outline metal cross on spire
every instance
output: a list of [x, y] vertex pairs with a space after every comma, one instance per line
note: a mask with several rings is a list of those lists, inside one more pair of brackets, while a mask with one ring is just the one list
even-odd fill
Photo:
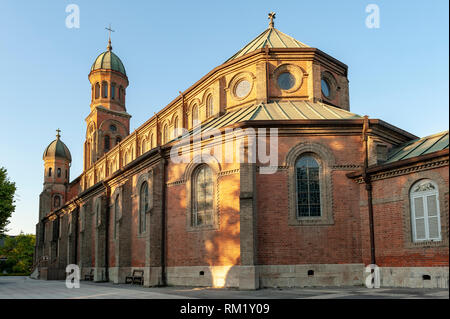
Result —
[[109, 38], [108, 43], [107, 50], [110, 51], [112, 50], [111, 39], [111, 32], [115, 32], [115, 30], [112, 30], [111, 25], [110, 23], [109, 26], [110, 27], [105, 27], [105, 29], [109, 31]]
[[274, 12], [270, 12], [268, 15], [268, 19], [270, 20], [269, 25], [270, 28], [274, 28], [274, 21], [276, 13]]
[[56, 130], [57, 134], [56, 136], [59, 140], [60, 137], [60, 134], [61, 130], [59, 128]]

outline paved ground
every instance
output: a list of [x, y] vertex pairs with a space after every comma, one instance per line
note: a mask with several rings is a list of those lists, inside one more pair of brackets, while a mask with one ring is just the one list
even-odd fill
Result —
[[255, 291], [241, 291], [234, 289], [193, 288], [179, 287], [144, 288], [140, 286], [136, 286], [121, 284], [117, 285], [110, 283], [95, 283], [81, 281], [80, 288], [67, 289], [64, 281], [48, 281], [36, 280], [25, 277], [0, 277], [0, 299], [33, 299], [37, 298], [42, 299], [111, 299], [165, 299], [198, 298], [239, 299], [271, 298], [278, 299], [449, 299], [449, 291], [445, 289], [422, 289], [400, 288], [389, 288], [369, 289], [361, 287], [306, 288], [278, 289], [262, 289]]

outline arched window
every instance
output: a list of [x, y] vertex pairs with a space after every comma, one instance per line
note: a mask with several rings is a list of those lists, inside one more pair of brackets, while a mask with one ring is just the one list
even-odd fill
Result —
[[141, 155], [145, 153], [145, 151], [146, 153], [148, 149], [147, 148], [148, 143], [146, 139], [143, 139], [141, 145]]
[[121, 85], [119, 88], [119, 101], [122, 102], [123, 102], [123, 97], [124, 91], [123, 93], [123, 88]]
[[102, 98], [107, 98], [108, 96], [108, 86], [107, 82], [102, 82]]
[[97, 200], [96, 211], [96, 223], [98, 227], [101, 223], [101, 210], [100, 199]]
[[163, 130], [163, 144], [164, 144], [168, 142], [168, 126], [169, 125], [165, 124]]
[[427, 178], [418, 182], [413, 185], [410, 191], [411, 213], [413, 240], [416, 241], [434, 240], [438, 241], [441, 240], [440, 211], [439, 209], [438, 190], [437, 184]]
[[131, 153], [132, 152], [129, 151], [125, 152], [124, 159], [124, 163], [125, 165], [129, 163], [130, 161], [131, 163]]
[[139, 196], [140, 201], [139, 208], [139, 232], [142, 233], [146, 231], [146, 212], [148, 211], [149, 205], [148, 182], [143, 182], [140, 189], [140, 198]]
[[55, 195], [54, 198], [54, 207], [55, 209], [60, 207], [61, 203], [61, 200], [59, 196], [57, 195]]
[[109, 151], [110, 147], [110, 137], [107, 135], [105, 135], [104, 140], [104, 150], [105, 152]]
[[57, 168], [57, 177], [61, 177], [61, 168]]
[[115, 99], [115, 95], [116, 85], [115, 83], [111, 83], [110, 93], [111, 99]]
[[48, 176], [51, 177], [52, 175], [52, 170], [51, 166], [48, 170]]
[[175, 116], [174, 121], [174, 134], [173, 136], [174, 138], [178, 136], [178, 116]]
[[207, 117], [211, 117], [213, 114], [213, 100], [212, 95], [209, 95], [207, 99], [206, 105]]
[[213, 217], [214, 211], [214, 205], [213, 201], [214, 197], [214, 186], [212, 169], [208, 165], [204, 164], [197, 168], [194, 172], [193, 185], [193, 193], [192, 195], [193, 199], [192, 216], [191, 220], [192, 226], [196, 226], [211, 225], [214, 223]]
[[100, 87], [99, 83], [96, 83], [95, 86], [95, 99], [98, 99], [100, 96]]
[[192, 109], [192, 125], [193, 127], [197, 125], [199, 120], [198, 108], [197, 105], [194, 105]]
[[296, 163], [297, 201], [297, 217], [317, 217], [321, 216], [320, 189], [320, 182], [319, 177], [320, 165], [312, 155], [307, 154], [300, 157], [299, 158]]
[[120, 143], [121, 142], [121, 138], [122, 137], [118, 136], [116, 138], [116, 145]]
[[117, 223], [119, 216], [120, 209], [119, 204], [119, 194], [115, 197], [114, 206], [114, 239], [117, 239]]

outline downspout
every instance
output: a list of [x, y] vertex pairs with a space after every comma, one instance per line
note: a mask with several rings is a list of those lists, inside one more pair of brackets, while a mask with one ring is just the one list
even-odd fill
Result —
[[76, 219], [74, 225], [75, 240], [74, 249], [74, 260], [75, 264], [78, 264], [78, 245], [79, 235], [78, 233], [79, 229], [78, 224], [79, 226], [79, 215], [80, 207], [78, 203], [77, 202], [76, 215]]
[[370, 241], [371, 264], [375, 265], [376, 263], [375, 245], [374, 230], [373, 202], [372, 197], [372, 186], [370, 176], [370, 174], [367, 174], [369, 153], [368, 150], [368, 138], [367, 131], [369, 128], [369, 120], [367, 114], [364, 118], [362, 135], [364, 143], [364, 163], [363, 167], [362, 176], [365, 184], [365, 188], [367, 192], [368, 202], [369, 221]]
[[266, 86], [265, 99], [264, 103], [268, 103], [269, 97], [269, 76], [270, 78], [269, 71], [269, 60], [268, 62], [269, 56], [269, 50], [270, 50], [267, 44], [266, 45], [264, 49], [265, 53], [265, 64]]
[[106, 191], [105, 194], [105, 262], [105, 281], [109, 283], [109, 235], [110, 217], [109, 219], [110, 211], [109, 201], [110, 199], [110, 189], [106, 182], [102, 182], [103, 186], [104, 186]]
[[160, 148], [159, 153], [161, 159], [162, 167], [161, 176], [162, 174], [162, 207], [161, 212], [162, 210], [161, 221], [161, 273], [162, 285], [165, 286], [167, 285], [166, 270], [166, 203], [166, 181], [165, 176], [166, 166], [167, 162], [162, 153]]

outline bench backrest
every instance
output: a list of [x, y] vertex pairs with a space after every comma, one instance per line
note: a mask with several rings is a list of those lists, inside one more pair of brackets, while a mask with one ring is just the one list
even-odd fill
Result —
[[142, 276], [143, 276], [144, 272], [143, 270], [133, 270], [133, 276], [135, 276], [139, 274]]

